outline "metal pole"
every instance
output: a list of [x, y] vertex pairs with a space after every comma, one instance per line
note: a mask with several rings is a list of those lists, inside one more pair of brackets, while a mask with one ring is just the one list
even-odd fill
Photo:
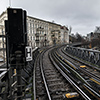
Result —
[[10, 86], [9, 73], [10, 73], [9, 70], [10, 72], [9, 67], [9, 45], [8, 41], [9, 43], [8, 36], [7, 34], [6, 39], [6, 56], [7, 68], [8, 73], [7, 74], [7, 80], [8, 86], [7, 91], [9, 96], [10, 94], [10, 89], [11, 91]]
[[11, 0], [9, 0], [9, 7], [11, 7]]
[[15, 55], [16, 53], [16, 61], [17, 75], [17, 100], [22, 100], [22, 83], [21, 74], [22, 66], [21, 66], [22, 52], [20, 51], [16, 51]]

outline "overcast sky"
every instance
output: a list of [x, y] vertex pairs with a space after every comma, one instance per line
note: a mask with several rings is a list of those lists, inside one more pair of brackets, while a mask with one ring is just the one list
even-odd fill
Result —
[[[75, 33], [77, 32], [83, 35], [85, 35], [95, 30], [95, 26], [100, 26], [100, 0], [0, 0], [0, 14], [4, 11], [5, 11], [8, 6], [9, 8], [9, 4], [12, 7], [19, 7], [27, 11], [28, 15], [31, 16], [41, 19], [43, 19], [50, 22], [55, 21], [55, 23], [62, 24], [60, 25], [65, 25], [69, 27], [71, 26], [72, 28], [72, 32]], [[11, 4], [8, 2], [11, 1]]]

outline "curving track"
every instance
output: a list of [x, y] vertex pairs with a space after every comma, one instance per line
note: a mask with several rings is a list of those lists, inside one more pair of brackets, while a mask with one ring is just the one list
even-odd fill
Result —
[[[58, 62], [62, 61], [64, 67], [65, 65], [67, 69], [67, 70], [71, 71], [70, 77], [79, 85], [87, 91], [85, 91], [88, 95], [88, 91], [90, 93], [90, 97], [94, 100], [99, 100], [100, 98], [100, 75], [99, 77], [100, 73], [98, 72], [94, 73], [92, 72], [91, 74], [91, 68], [88, 67], [88, 71], [86, 66], [86, 68], [80, 68], [80, 65], [84, 65], [82, 64], [86, 65], [82, 62], [82, 63], [78, 61], [77, 62], [77, 57], [76, 59], [71, 56], [72, 57], [68, 56], [70, 54], [66, 54], [63, 50], [62, 48], [56, 49], [57, 53], [56, 51], [56, 56], [57, 56], [59, 57], [55, 57], [60, 61]], [[99, 74], [96, 74], [97, 73]]]
[[69, 93], [70, 94], [74, 93], [73, 97], [75, 97], [72, 99], [77, 100], [91, 100], [90, 97], [89, 97], [84, 93], [80, 87], [78, 87], [76, 83], [66, 74], [65, 73], [59, 66], [59, 64], [58, 64], [55, 56], [51, 52], [51, 50], [54, 54], [55, 50], [52, 49], [54, 48], [46, 48], [45, 50], [41, 50], [39, 55], [36, 61], [34, 68], [34, 100], [65, 100], [69, 98], [66, 96], [65, 95]]

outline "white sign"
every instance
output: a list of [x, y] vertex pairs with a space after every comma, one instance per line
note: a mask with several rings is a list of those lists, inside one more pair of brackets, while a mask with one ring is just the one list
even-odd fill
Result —
[[27, 45], [25, 49], [26, 53], [26, 61], [31, 61], [32, 59], [32, 47], [28, 46]]

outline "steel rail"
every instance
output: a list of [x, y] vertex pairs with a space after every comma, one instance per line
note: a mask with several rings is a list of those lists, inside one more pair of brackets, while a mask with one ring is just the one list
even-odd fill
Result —
[[[96, 98], [98, 98], [99, 97], [100, 99], [100, 95], [92, 89], [90, 85], [87, 84], [87, 83], [86, 81], [85, 84], [89, 85], [88, 86], [90, 91], [93, 93]], [[57, 56], [57, 55], [56, 53], [56, 58], [60, 59], [59, 58], [61, 57]], [[64, 62], [65, 63], [64, 61], [64, 57], [63, 60], [61, 56], [62, 61], [61, 59], [62, 63]], [[60, 60], [59, 59], [59, 61], [60, 61]], [[70, 65], [69, 64], [69, 66], [70, 66]], [[72, 68], [71, 67], [71, 69], [72, 69]], [[75, 71], [74, 70], [74, 72], [75, 72]], [[64, 65], [65, 65], [65, 64], [64, 64]]]
[[39, 59], [41, 71], [44, 83], [48, 97], [49, 100], [52, 100], [51, 97], [48, 87], [44, 73], [43, 68], [43, 56], [46, 51], [51, 48], [53, 47], [51, 47], [47, 49], [42, 52]]
[[[61, 50], [64, 54], [73, 59], [79, 62], [88, 66], [90, 66], [90, 65], [87, 64], [87, 63], [80, 60], [79, 59], [72, 56], [68, 54], [63, 50]], [[92, 75], [92, 77], [99, 78], [100, 80], [100, 77], [99, 77], [96, 75], [92, 73], [92, 74], [90, 73], [92, 72], [90, 72], [86, 70], [84, 72], [86, 71], [87, 72]], [[91, 69], [92, 68], [95, 68], [93, 67], [91, 65]], [[98, 70], [97, 67], [96, 70]], [[83, 69], [82, 68], [82, 70], [83, 70]], [[100, 73], [100, 70], [99, 71]]]
[[[54, 65], [59, 71], [66, 79], [77, 91], [85, 100], [91, 100], [91, 98], [89, 97], [77, 86], [70, 77], [63, 72], [59, 66], [58, 68], [58, 66], [54, 61], [54, 59], [56, 59], [54, 55], [52, 55], [52, 58], [50, 54], [49, 54], [50, 59]], [[66, 70], [66, 69], [65, 68], [65, 70]]]
[[67, 50], [66, 52], [63, 51], [65, 54], [73, 59], [74, 59], [90, 67], [99, 71], [100, 73], [100, 68], [94, 66], [88, 63], [83, 61], [78, 58], [76, 58], [67, 53], [66, 54]]
[[[86, 80], [80, 75], [79, 76], [79, 72], [78, 74], [74, 69], [69, 66], [67, 66], [71, 71], [77, 75], [78, 75], [79, 78], [86, 84], [90, 86]], [[59, 56], [56, 55], [58, 54], [54, 54], [59, 61], [64, 65], [66, 65], [66, 64], [63, 60], [65, 59], [61, 60]]]
[[37, 57], [34, 65], [33, 76], [33, 90], [34, 100], [36, 100], [36, 90], [35, 77], [35, 70], [38, 57]]
[[46, 80], [43, 70], [43, 65], [42, 61], [43, 63], [42, 59], [42, 55], [41, 57], [40, 60], [41, 58], [40, 62], [40, 66], [43, 79], [45, 86], [46, 90], [49, 100], [52, 100], [50, 94], [46, 81]]
[[[43, 68], [43, 59], [42, 58], [44, 54], [49, 48], [47, 49], [45, 49], [41, 51], [40, 52], [38, 56], [40, 69], [41, 71], [42, 76], [45, 87], [47, 93], [48, 99], [48, 100], [52, 100], [51, 97], [48, 87], [44, 73]], [[34, 81], [33, 79], [34, 83], [33, 81], [34, 85], [34, 100], [36, 100], [36, 93], [35, 80], [36, 82], [35, 77], [35, 73], [36, 63], [35, 61], [34, 71], [33, 75], [34, 73]]]

